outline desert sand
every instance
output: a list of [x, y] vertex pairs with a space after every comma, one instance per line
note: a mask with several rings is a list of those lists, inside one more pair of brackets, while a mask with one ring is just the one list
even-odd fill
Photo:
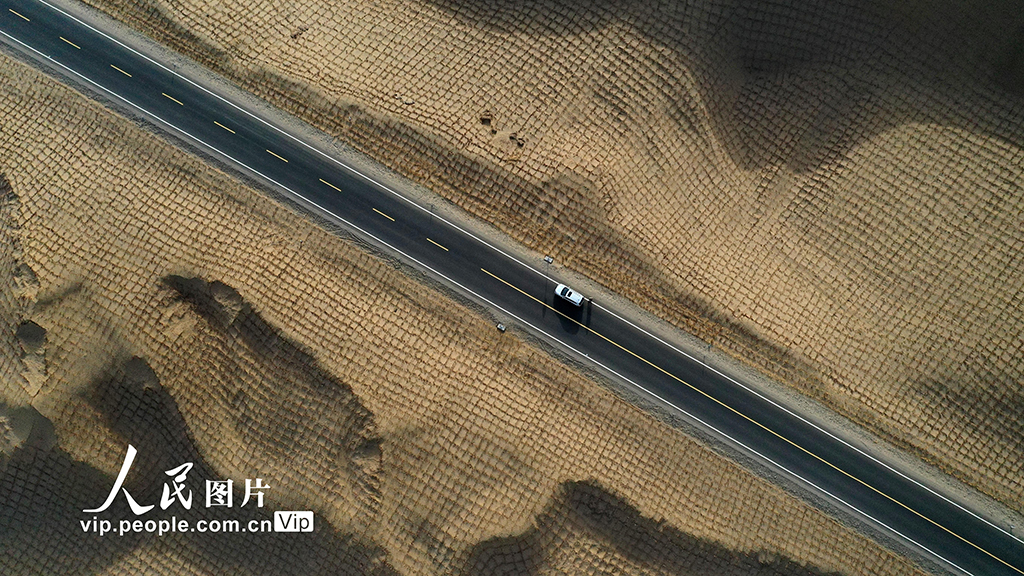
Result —
[[1017, 3], [822, 1], [643, 3], [383, 1], [209, 2], [148, 0], [86, 0], [91, 4], [205, 64], [258, 95], [368, 153], [535, 250], [553, 257], [649, 311], [805, 393], [1019, 511], [1024, 510], [1024, 309], [1020, 296], [1024, 283], [1024, 59], [1024, 14]]
[[[510, 332], [502, 334], [485, 318], [347, 240], [331, 235], [279, 204], [27, 66], [0, 59], [0, 154], [0, 361], [4, 376], [0, 381], [0, 571], [4, 574], [555, 574], [574, 573], [657, 574], [921, 575], [913, 564], [643, 412]], [[228, 518], [262, 519], [272, 510], [315, 510], [319, 529], [313, 534], [182, 534], [154, 537], [83, 534], [78, 521], [108, 493], [129, 442], [140, 451], [126, 488], [143, 502], [156, 499], [165, 471], [186, 461], [196, 464], [189, 480], [262, 477], [269, 486], [266, 509], [242, 508]], [[132, 517], [121, 498], [110, 513]], [[196, 505], [192, 520], [214, 514]]]

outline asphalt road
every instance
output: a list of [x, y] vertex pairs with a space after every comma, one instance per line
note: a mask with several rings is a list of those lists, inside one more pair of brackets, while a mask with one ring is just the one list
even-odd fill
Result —
[[149, 118], [160, 129], [187, 140], [301, 198], [310, 210], [345, 224], [348, 228], [440, 277], [523, 326], [539, 332], [671, 405], [769, 466], [791, 476], [817, 500], [824, 496], [839, 508], [932, 559], [942, 570], [979, 576], [1024, 575], [1024, 542], [797, 416], [615, 315], [610, 309], [592, 303], [580, 309], [556, 300], [552, 290], [557, 279], [545, 275], [543, 262], [523, 263], [304, 143], [203, 88], [39, 0], [0, 0], [0, 41], [40, 59], [44, 65]]

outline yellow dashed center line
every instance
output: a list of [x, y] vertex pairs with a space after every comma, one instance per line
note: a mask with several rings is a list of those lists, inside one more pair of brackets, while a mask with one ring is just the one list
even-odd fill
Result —
[[129, 73], [120, 68], [115, 65], [111, 64], [111, 67], [116, 70], [129, 77], [133, 76]]
[[265, 150], [270, 154], [287, 163], [289, 161], [288, 160], [281, 156], [275, 153], [268, 149]]
[[341, 189], [334, 185], [328, 182], [321, 178], [319, 181], [328, 186], [334, 189], [339, 192], [341, 192]]
[[183, 103], [175, 98], [165, 93], [162, 93], [162, 95], [171, 100], [183, 106]]
[[426, 238], [429, 242], [442, 249], [446, 251], [446, 252], [450, 250], [446, 247], [429, 238]]
[[576, 320], [485, 269], [481, 268], [484, 273], [567, 319], [653, 368], [702, 395], [703, 396], [820, 462], [915, 515], [928, 522], [1020, 574], [1024, 574], [1022, 570], [1014, 566], [948, 528], [906, 505], [857, 477], [849, 473], [814, 453], [704, 391], [685, 381], [636, 353]]
[[213, 121], [216, 125], [233, 134], [235, 134], [235, 131], [228, 127], [222, 124], [217, 121]]
[[373, 210], [382, 216], [394, 222], [396, 220], [395, 219], [388, 215], [375, 208], [373, 208]]
[[30, 19], [12, 9], [9, 9], [10, 12], [23, 19], [29, 23]]
[[77, 49], [82, 49], [78, 45], [63, 37], [63, 36], [59, 36], [61, 40]]

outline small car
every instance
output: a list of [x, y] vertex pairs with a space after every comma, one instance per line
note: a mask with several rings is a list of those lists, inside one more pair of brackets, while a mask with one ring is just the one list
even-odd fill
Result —
[[584, 297], [580, 294], [575, 292], [570, 288], [563, 284], [557, 284], [555, 291], [556, 295], [578, 307], [582, 305]]

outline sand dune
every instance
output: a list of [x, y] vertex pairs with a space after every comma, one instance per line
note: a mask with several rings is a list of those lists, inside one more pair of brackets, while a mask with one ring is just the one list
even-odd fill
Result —
[[541, 253], [549, 254], [647, 309], [820, 400], [1020, 511], [1024, 509], [1024, 420], [1019, 417], [1024, 396], [1024, 309], [1021, 305], [1024, 166], [1024, 13], [1017, 2], [879, 2], [875, 1], [635, 3], [610, 0], [584, 5], [556, 0], [521, 2], [291, 2], [284, 5], [239, 1], [88, 0], [92, 4], [227, 75], [242, 86], [360, 148]]
[[[585, 570], [654, 573], [913, 575], [922, 573], [908, 561], [654, 419], [511, 333], [499, 334], [488, 320], [349, 242], [331, 235], [278, 204], [48, 78], [7, 59], [0, 62], [0, 124], [12, 138], [0, 139], [0, 172], [6, 181], [0, 215], [0, 318], [3, 328], [0, 428], [0, 571], [4, 574], [457, 574], [547, 572]], [[140, 453], [125, 487], [144, 502], [156, 501], [166, 471], [186, 461], [195, 463], [189, 481], [262, 477], [270, 486], [265, 509], [239, 508], [230, 517], [262, 520], [275, 510], [315, 510], [319, 528], [313, 534], [180, 534], [157, 537], [87, 535], [78, 528], [82, 510], [98, 505], [119, 471], [129, 443]], [[42, 365], [34, 378], [23, 375], [32, 354]], [[120, 497], [107, 515], [131, 518]], [[197, 505], [190, 519], [208, 518], [215, 513]]]

